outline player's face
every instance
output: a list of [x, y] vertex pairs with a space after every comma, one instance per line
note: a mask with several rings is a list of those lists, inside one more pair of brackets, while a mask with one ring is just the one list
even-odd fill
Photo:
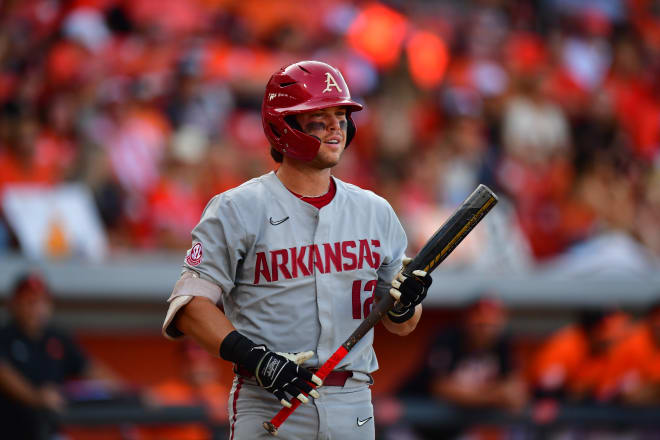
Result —
[[335, 166], [338, 162], [345, 148], [347, 132], [347, 116], [345, 108], [341, 107], [329, 107], [331, 108], [322, 109], [297, 115], [297, 120], [304, 132], [320, 139], [321, 143], [317, 156], [310, 163], [310, 165], [319, 168], [327, 168]]
[[19, 326], [27, 333], [32, 336], [40, 333], [49, 321], [52, 313], [52, 303], [49, 297], [43, 293], [34, 291], [26, 291], [17, 295], [11, 304], [12, 314]]

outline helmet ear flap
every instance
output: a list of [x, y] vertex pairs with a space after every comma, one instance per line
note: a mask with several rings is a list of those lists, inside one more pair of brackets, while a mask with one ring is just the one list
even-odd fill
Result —
[[288, 115], [284, 117], [273, 117], [265, 113], [262, 117], [264, 131], [273, 149], [278, 152], [290, 157], [304, 161], [312, 160], [316, 154], [322, 141], [317, 137], [304, 133], [301, 128], [294, 115]]
[[319, 137], [305, 132], [300, 125], [295, 115], [288, 115], [284, 117], [285, 122], [293, 129], [298, 131], [309, 136], [311, 136], [321, 142], [321, 140]]
[[302, 128], [298, 122], [295, 115], [291, 114], [293, 115], [288, 115], [284, 117], [284, 121], [293, 129], [303, 132]]
[[270, 129], [270, 130], [276, 139], [280, 139], [282, 135], [281, 134], [277, 129], [277, 128], [274, 124], [269, 122], [268, 125]]

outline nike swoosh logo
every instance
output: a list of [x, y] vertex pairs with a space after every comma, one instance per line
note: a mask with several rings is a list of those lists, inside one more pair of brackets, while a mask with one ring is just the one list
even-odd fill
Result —
[[369, 421], [373, 417], [369, 417], [363, 420], [360, 420], [358, 416], [357, 421], [357, 426], [362, 426]]
[[284, 222], [289, 219], [289, 216], [286, 217], [280, 220], [273, 220], [273, 219], [271, 216], [269, 219], [270, 224], [273, 225], [278, 225]]

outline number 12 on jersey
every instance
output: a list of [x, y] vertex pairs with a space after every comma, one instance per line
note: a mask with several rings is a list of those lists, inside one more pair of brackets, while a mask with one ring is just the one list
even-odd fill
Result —
[[[352, 285], [352, 313], [353, 319], [362, 319], [369, 315], [374, 299], [374, 294], [377, 280], [373, 280], [367, 281], [364, 285], [364, 289], [362, 289], [362, 284], [364, 280], [355, 280]], [[367, 292], [371, 292], [371, 296], [366, 299], [362, 305], [361, 296], [362, 291]]]

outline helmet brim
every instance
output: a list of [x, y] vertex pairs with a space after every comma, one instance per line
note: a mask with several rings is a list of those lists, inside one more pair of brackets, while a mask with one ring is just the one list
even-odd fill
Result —
[[271, 111], [275, 111], [283, 115], [288, 115], [295, 114], [337, 106], [338, 107], [347, 107], [350, 112], [359, 111], [363, 109], [362, 105], [349, 99], [325, 98], [318, 99], [299, 104], [291, 107], [283, 108], [279, 110], [272, 109]]

